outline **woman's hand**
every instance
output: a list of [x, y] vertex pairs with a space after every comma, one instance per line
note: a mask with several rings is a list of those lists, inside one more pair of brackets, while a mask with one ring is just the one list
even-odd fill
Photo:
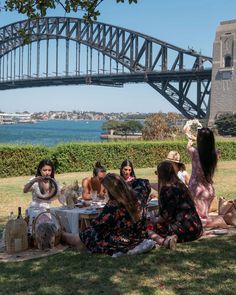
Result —
[[33, 183], [41, 181], [45, 178], [41, 176], [39, 176], [35, 177], [32, 181]]

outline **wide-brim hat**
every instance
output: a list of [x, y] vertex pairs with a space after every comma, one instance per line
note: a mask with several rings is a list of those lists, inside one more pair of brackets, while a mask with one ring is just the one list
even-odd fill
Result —
[[177, 163], [183, 164], [181, 161], [181, 159], [180, 154], [176, 151], [170, 151], [167, 156], [166, 160]]

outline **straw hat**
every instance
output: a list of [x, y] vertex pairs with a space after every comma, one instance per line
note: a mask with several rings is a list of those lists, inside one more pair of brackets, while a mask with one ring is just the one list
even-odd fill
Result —
[[181, 163], [182, 165], [182, 162], [180, 160], [180, 154], [176, 151], [170, 151], [167, 156], [166, 160], [177, 163]]

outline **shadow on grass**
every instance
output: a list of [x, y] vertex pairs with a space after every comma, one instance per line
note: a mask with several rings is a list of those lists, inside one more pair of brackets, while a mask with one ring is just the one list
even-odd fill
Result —
[[17, 263], [1, 263], [0, 294], [115, 294], [176, 294], [180, 295], [207, 294], [236, 294], [236, 254], [235, 250], [236, 236], [232, 235], [198, 241], [179, 245], [178, 249], [175, 253], [165, 249], [158, 249], [146, 254], [133, 256], [126, 256], [118, 258], [112, 258], [104, 255], [86, 254], [81, 254], [70, 250], [60, 254], [46, 258]]

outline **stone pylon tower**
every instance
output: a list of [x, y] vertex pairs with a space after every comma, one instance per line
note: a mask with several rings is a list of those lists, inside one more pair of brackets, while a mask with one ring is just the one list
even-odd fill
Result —
[[236, 112], [236, 20], [222, 21], [217, 29], [213, 49], [213, 55], [212, 78], [211, 93], [209, 115], [208, 113], [210, 126], [215, 120], [219, 114]]

